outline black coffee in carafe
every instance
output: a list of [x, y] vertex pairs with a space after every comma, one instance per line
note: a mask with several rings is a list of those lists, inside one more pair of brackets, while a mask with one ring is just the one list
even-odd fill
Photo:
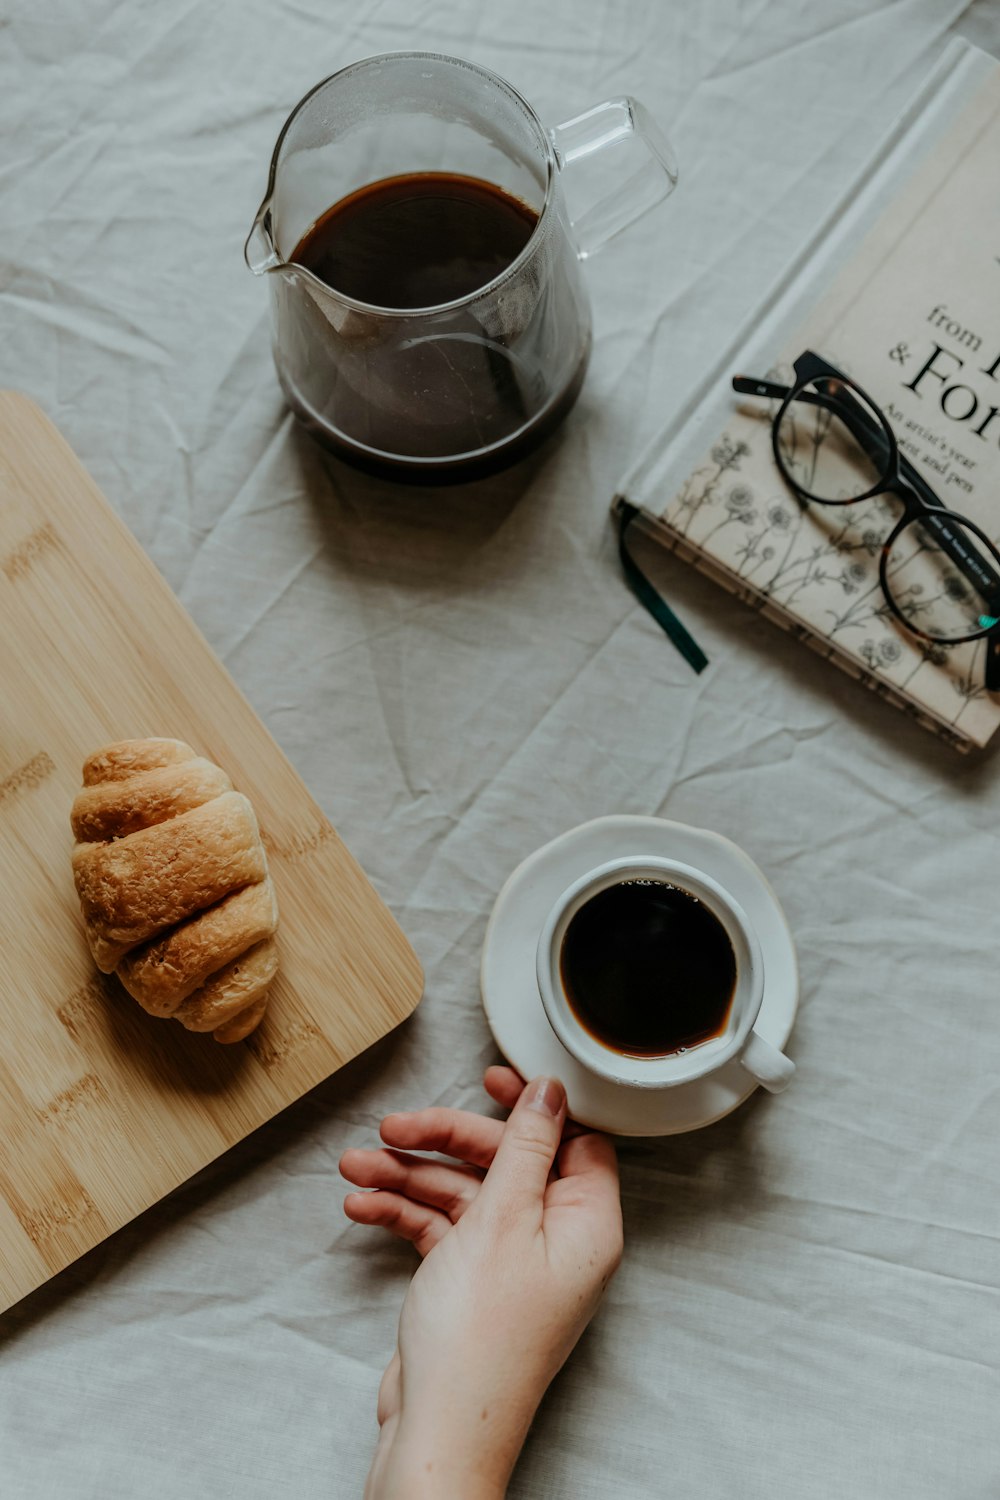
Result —
[[[337, 455], [396, 478], [452, 480], [477, 477], [503, 467], [544, 440], [575, 401], [585, 370], [589, 340], [571, 382], [534, 422], [545, 403], [543, 359], [547, 324], [573, 316], [574, 286], [556, 279], [533, 295], [530, 276], [505, 298], [501, 282], [486, 326], [480, 306], [462, 302], [498, 280], [518, 259], [539, 223], [535, 209], [488, 181], [458, 174], [426, 171], [374, 181], [336, 203], [309, 228], [289, 258], [336, 292], [365, 305], [365, 321], [354, 330], [348, 309], [334, 328], [314, 301], [297, 309], [300, 339], [330, 364], [329, 406], [345, 436], [333, 439], [326, 424], [314, 423], [292, 389], [285, 389], [298, 414]], [[384, 338], [372, 338], [372, 315], [391, 324]], [[452, 454], [468, 454], [463, 462], [433, 463]], [[426, 310], [438, 310], [429, 329]], [[537, 337], [524, 337], [534, 323]]]

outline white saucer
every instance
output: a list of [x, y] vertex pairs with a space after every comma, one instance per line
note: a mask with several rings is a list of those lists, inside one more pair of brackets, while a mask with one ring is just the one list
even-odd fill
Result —
[[755, 1030], [778, 1048], [785, 1046], [798, 1007], [798, 970], [793, 940], [780, 904], [760, 869], [735, 843], [713, 832], [657, 818], [623, 815], [602, 817], [573, 829], [533, 853], [512, 873], [497, 898], [486, 932], [481, 967], [482, 998], [487, 1020], [501, 1052], [524, 1078], [545, 1074], [559, 1076], [567, 1088], [570, 1113], [578, 1121], [615, 1134], [650, 1136], [686, 1132], [711, 1124], [736, 1108], [758, 1087], [737, 1061], [730, 1062], [714, 1076], [663, 1089], [631, 1089], [606, 1081], [583, 1067], [560, 1043], [550, 1027], [539, 998], [535, 970], [536, 946], [544, 921], [560, 893], [591, 868], [616, 857], [659, 855], [687, 863], [715, 878], [738, 900], [756, 929], [764, 957], [765, 993]]

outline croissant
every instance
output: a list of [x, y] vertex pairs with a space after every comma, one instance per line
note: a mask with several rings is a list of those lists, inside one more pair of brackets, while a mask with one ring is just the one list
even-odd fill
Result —
[[116, 973], [127, 991], [150, 1015], [174, 1018], [194, 1032], [211, 1032], [218, 1043], [241, 1041], [261, 1022], [277, 967], [275, 896], [254, 812], [247, 798], [233, 790], [227, 773], [179, 740], [146, 739], [118, 742], [91, 755], [83, 766], [83, 787], [74, 801], [71, 820], [74, 835], [73, 872], [88, 942], [98, 968]]

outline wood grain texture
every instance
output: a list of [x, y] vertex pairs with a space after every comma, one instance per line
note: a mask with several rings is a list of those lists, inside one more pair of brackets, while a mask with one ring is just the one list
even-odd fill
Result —
[[[164, 582], [47, 418], [23, 395], [0, 392], [0, 872], [4, 910], [0, 950], [0, 1310], [18, 1300], [399, 1024], [415, 1007], [422, 991], [421, 967], [402, 933], [302, 783]], [[278, 897], [280, 968], [264, 1022], [245, 1042], [228, 1047], [145, 1014], [113, 978], [98, 974], [86, 946], [71, 873], [69, 814], [85, 757], [102, 744], [125, 737], [178, 736], [225, 769], [256, 808]]]

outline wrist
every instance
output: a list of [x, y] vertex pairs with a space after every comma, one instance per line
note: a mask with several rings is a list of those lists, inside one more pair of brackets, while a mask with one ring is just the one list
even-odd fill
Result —
[[429, 1409], [402, 1411], [393, 1423], [391, 1431], [383, 1431], [365, 1500], [502, 1500], [533, 1415], [503, 1412], [494, 1417], [487, 1406], [473, 1412], [449, 1412], [447, 1418]]

